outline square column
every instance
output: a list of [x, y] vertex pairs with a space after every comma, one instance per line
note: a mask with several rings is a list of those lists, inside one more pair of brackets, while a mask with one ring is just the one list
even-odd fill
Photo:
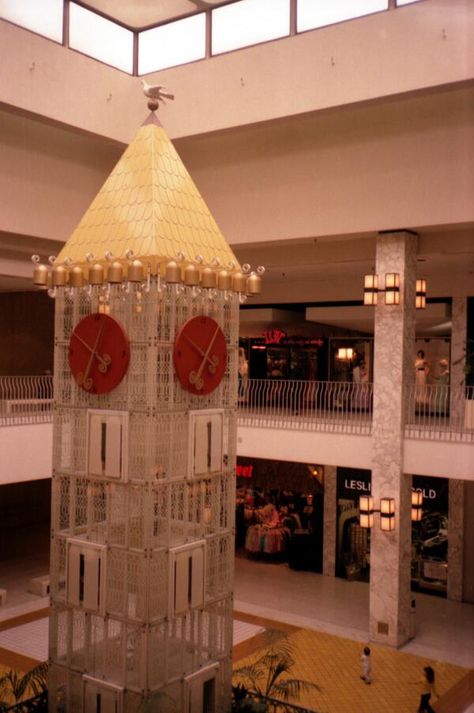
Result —
[[372, 492], [376, 510], [380, 505], [380, 498], [393, 498], [395, 503], [395, 529], [391, 532], [381, 531], [379, 518], [375, 519], [371, 540], [370, 611], [370, 640], [397, 647], [409, 639], [410, 599], [411, 525], [411, 477], [403, 475], [404, 401], [405, 385], [413, 380], [413, 348], [415, 337], [415, 275], [417, 236], [406, 231], [379, 234], [376, 251], [376, 272], [382, 287], [386, 273], [398, 273], [400, 277], [400, 305], [386, 305], [383, 293], [379, 297], [375, 312], [374, 353], [374, 376]]
[[324, 514], [323, 547], [323, 563], [322, 574], [328, 576], [335, 577], [336, 557], [337, 517], [337, 468], [334, 466], [324, 466]]

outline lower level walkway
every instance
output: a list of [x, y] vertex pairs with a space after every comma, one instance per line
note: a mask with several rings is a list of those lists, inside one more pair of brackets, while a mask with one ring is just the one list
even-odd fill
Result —
[[[236, 557], [234, 598], [236, 610], [305, 628], [345, 637], [360, 642], [368, 642], [369, 612], [369, 585], [361, 582], [352, 582], [337, 578], [327, 577], [309, 572], [292, 571], [286, 564], [273, 564]], [[474, 605], [454, 602], [430, 595], [416, 594], [416, 638], [403, 647], [402, 651], [474, 669]]]

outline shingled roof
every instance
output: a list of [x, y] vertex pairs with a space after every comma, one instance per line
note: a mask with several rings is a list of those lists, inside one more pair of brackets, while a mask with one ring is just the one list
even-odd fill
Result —
[[216, 259], [227, 269], [238, 269], [238, 262], [169, 138], [155, 116], [151, 114], [124, 153], [57, 257], [57, 264], [69, 259], [76, 264], [85, 264], [87, 253], [93, 254], [96, 261], [102, 262], [109, 251], [115, 259], [125, 260], [130, 249], [134, 256], [151, 265], [153, 272], [158, 264], [175, 258], [181, 252], [188, 263], [200, 255], [207, 264]]

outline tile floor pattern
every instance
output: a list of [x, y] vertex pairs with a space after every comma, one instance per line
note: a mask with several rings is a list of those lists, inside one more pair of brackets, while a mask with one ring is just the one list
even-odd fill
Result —
[[[46, 661], [48, 658], [48, 619], [44, 617], [34, 621], [0, 631], [0, 648], [2, 648], [29, 657], [38, 661]], [[264, 627], [243, 621], [234, 618], [233, 633], [233, 642], [234, 646], [264, 631]]]
[[[419, 685], [410, 682], [420, 680], [424, 666], [431, 664], [437, 673], [437, 687], [441, 696], [466, 675], [467, 669], [444, 662], [435, 662], [426, 658], [382, 647], [371, 645], [373, 683], [369, 686], [360, 680], [360, 655], [363, 647], [360, 643], [330, 634], [300, 629], [288, 636], [289, 641], [293, 643], [296, 663], [291, 673], [291, 677], [309, 680], [319, 685], [322, 691], [303, 694], [298, 701], [293, 701], [320, 713], [416, 713], [419, 700]], [[239, 667], [253, 660], [254, 654], [237, 662], [235, 666]]]

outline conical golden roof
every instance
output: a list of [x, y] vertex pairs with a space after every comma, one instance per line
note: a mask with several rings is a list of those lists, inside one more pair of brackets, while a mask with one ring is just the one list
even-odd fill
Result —
[[126, 260], [128, 251], [133, 251], [133, 256], [150, 265], [154, 273], [158, 264], [174, 259], [182, 252], [187, 263], [194, 260], [199, 254], [208, 265], [217, 259], [224, 269], [238, 269], [238, 262], [170, 140], [153, 113], [142, 127], [124, 153], [57, 257], [56, 264], [69, 260], [76, 264], [86, 264], [88, 254], [93, 254], [95, 261], [103, 261], [107, 253], [111, 253], [114, 259]]

